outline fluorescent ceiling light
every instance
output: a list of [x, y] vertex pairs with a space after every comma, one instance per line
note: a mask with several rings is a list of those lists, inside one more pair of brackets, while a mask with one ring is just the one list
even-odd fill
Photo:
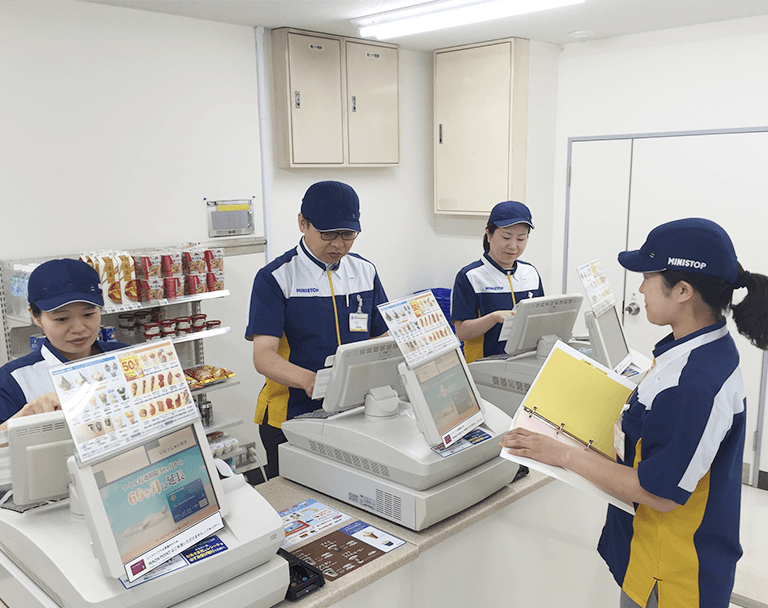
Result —
[[354, 24], [359, 26], [359, 36], [364, 37], [373, 37], [381, 40], [475, 23], [582, 3], [586, 0], [493, 0], [489, 1], [467, 0], [442, 0], [413, 6], [353, 20]]

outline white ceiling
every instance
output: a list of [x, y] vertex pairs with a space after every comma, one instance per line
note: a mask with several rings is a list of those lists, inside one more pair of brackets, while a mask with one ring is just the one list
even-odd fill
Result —
[[[583, 30], [593, 31], [595, 39], [768, 14], [768, 0], [587, 0], [584, 4], [498, 20], [488, 23], [463, 26], [437, 32], [409, 36], [391, 40], [405, 49], [427, 51], [445, 47], [512, 36], [558, 44], [573, 43], [571, 32]], [[354, 37], [358, 36], [356, 27], [350, 23], [352, 19], [410, 5], [421, 4], [423, 0], [83, 0], [98, 3], [197, 18], [225, 23], [272, 28], [285, 26]]]

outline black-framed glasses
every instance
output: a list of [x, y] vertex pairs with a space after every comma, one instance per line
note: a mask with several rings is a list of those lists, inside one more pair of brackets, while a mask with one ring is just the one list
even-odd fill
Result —
[[360, 232], [349, 230], [338, 230], [336, 231], [321, 231], [320, 234], [322, 240], [327, 241], [333, 241], [337, 239], [335, 238], [341, 237], [342, 240], [347, 241], [352, 241], [356, 239]]

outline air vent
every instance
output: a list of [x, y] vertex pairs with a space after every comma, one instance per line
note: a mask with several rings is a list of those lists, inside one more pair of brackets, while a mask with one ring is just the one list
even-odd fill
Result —
[[526, 394], [530, 388], [530, 383], [528, 383], [497, 376], [491, 376], [492, 384], [497, 387], [501, 388], [506, 391], [521, 394]]
[[366, 471], [383, 478], [390, 479], [390, 473], [387, 466], [340, 449], [329, 446], [313, 440], [310, 440], [310, 450], [315, 453], [357, 469]]
[[397, 496], [377, 488], [376, 493], [376, 504], [375, 511], [394, 521], [402, 521], [402, 508], [401, 499]]

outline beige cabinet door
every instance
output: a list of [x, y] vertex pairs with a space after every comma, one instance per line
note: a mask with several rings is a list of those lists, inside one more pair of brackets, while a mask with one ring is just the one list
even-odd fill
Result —
[[290, 136], [292, 144], [292, 162], [296, 164], [315, 164], [319, 163], [340, 164], [344, 162], [341, 66], [341, 43], [339, 39], [290, 33], [288, 39], [290, 107]]
[[399, 88], [398, 49], [348, 40], [345, 42], [346, 58], [348, 137], [348, 163], [353, 164], [399, 164]]
[[435, 53], [434, 109], [435, 123], [435, 209], [436, 213], [486, 214], [496, 203], [508, 199], [510, 175], [510, 122], [512, 63], [512, 43], [506, 41], [489, 45]]

